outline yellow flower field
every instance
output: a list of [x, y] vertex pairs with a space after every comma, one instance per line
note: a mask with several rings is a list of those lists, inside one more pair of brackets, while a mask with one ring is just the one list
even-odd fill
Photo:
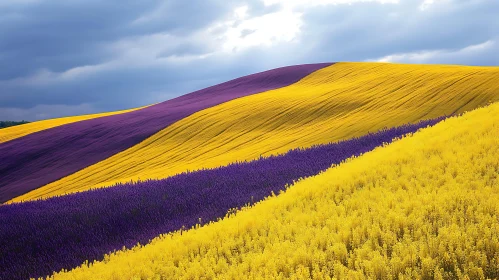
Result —
[[311, 277], [319, 279], [495, 279], [499, 277], [499, 161], [499, 104], [494, 104], [444, 121], [432, 127], [346, 162], [314, 177], [298, 182], [284, 193], [266, 200], [206, 226], [157, 238], [151, 244], [128, 251], [121, 251], [106, 257], [104, 261], [82, 266], [70, 272], [55, 274], [52, 279], [243, 279], [306, 279]]

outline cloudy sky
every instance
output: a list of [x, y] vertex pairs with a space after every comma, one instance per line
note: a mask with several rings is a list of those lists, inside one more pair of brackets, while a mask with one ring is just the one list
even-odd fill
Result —
[[250, 1], [208, 0], [0, 0], [0, 120], [34, 120], [131, 108], [161, 101], [244, 75], [286, 65], [321, 62], [346, 61], [374, 61], [416, 63], [435, 63], [481, 65], [499, 65], [499, 0], [254, 0]]

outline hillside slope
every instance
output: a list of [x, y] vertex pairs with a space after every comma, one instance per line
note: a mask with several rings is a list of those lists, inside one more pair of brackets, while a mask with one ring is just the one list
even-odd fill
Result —
[[227, 82], [191, 93], [139, 110], [117, 115], [102, 117], [56, 127], [0, 144], [0, 203], [64, 177], [116, 154], [137, 144], [173, 123], [198, 111], [238, 98], [281, 87], [294, 83], [314, 71], [329, 65], [329, 63], [290, 66], [279, 68], [238, 78]]
[[167, 279], [190, 279], [199, 277], [236, 279], [243, 275], [248, 278], [286, 279], [292, 277], [300, 279], [336, 277], [342, 279], [413, 279], [417, 278], [440, 279], [497, 279], [499, 275], [499, 162], [496, 156], [499, 152], [499, 103], [445, 121], [415, 134], [331, 169], [317, 176], [298, 182], [285, 193], [269, 199], [218, 222], [199, 228], [156, 239], [152, 244], [129, 251], [112, 254], [105, 261], [83, 266], [71, 272], [56, 274], [53, 279], [149, 279], [160, 277]]
[[184, 171], [221, 166], [237, 160], [249, 160], [264, 156], [282, 153], [293, 148], [310, 146], [362, 135], [380, 129], [466, 111], [499, 99], [499, 67], [481, 67], [430, 65], [410, 65], [375, 63], [338, 63], [315, 72], [298, 82], [287, 87], [237, 99], [196, 113], [175, 123], [147, 139], [142, 143], [69, 176], [14, 199], [16, 201], [46, 197], [97, 187], [109, 186], [115, 183], [148, 178], [164, 178]]

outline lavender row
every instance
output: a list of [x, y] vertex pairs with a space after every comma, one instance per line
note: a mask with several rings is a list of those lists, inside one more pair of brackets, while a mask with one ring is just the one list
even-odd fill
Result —
[[0, 265], [3, 269], [0, 273], [0, 279], [21, 279], [29, 276], [36, 277], [49, 274], [53, 271], [73, 268], [88, 260], [101, 260], [104, 254], [125, 247], [129, 248], [139, 243], [144, 244], [160, 234], [194, 226], [201, 219], [202, 223], [212, 221], [224, 216], [228, 210], [261, 200], [273, 192], [277, 193], [295, 180], [316, 174], [354, 155], [359, 155], [403, 135], [434, 124], [444, 118], [441, 118], [384, 130], [349, 140], [305, 149], [294, 149], [283, 155], [260, 159], [255, 161], [235, 163], [225, 167], [180, 174], [166, 179], [134, 183], [120, 184], [111, 188], [99, 189], [45, 200], [0, 206]]
[[98, 162], [139, 143], [169, 125], [198, 111], [241, 97], [286, 86], [298, 81], [307, 75], [332, 63], [324, 63], [293, 66], [280, 68], [243, 77], [198, 91], [139, 110], [122, 114], [93, 119], [65, 125], [31, 134], [24, 137], [0, 144], [0, 204], [6, 201], [59, 179]]

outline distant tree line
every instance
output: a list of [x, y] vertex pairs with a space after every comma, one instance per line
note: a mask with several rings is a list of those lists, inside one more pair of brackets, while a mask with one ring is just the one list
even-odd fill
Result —
[[21, 120], [23, 121], [0, 121], [0, 129], [12, 126], [13, 126], [24, 124], [29, 122], [27, 121]]

